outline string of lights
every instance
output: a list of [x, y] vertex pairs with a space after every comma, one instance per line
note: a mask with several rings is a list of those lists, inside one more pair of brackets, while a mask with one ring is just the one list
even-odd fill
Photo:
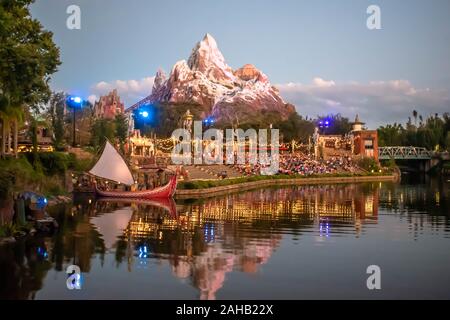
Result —
[[[163, 138], [154, 138], [140, 137], [139, 139], [133, 138], [130, 139], [135, 145], [146, 146], [154, 144], [157, 149], [166, 152], [171, 152], [176, 144], [183, 142], [178, 139], [173, 137]], [[278, 147], [282, 149], [288, 149], [292, 151], [307, 150], [312, 146], [310, 144], [306, 144], [300, 141], [291, 140], [293, 141], [289, 142], [278, 144]], [[222, 146], [226, 147], [233, 146], [234, 148], [238, 148], [242, 147], [246, 148], [250, 148], [252, 145], [251, 141], [239, 142], [238, 141], [230, 143], [225, 141]], [[198, 139], [191, 141], [191, 145], [195, 147], [199, 143], [201, 143], [203, 147], [211, 146], [215, 147], [216, 141], [212, 140], [206, 140]]]

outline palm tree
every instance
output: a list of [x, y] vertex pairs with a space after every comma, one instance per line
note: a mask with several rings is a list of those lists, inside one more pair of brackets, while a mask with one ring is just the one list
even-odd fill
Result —
[[[12, 148], [13, 150], [12, 154], [18, 157], [18, 129], [19, 125], [23, 122], [24, 114], [23, 108], [19, 107], [14, 107], [7, 105], [0, 109], [0, 119], [2, 127], [1, 136], [2, 140], [0, 152], [0, 156], [3, 157], [7, 154], [10, 154]], [[11, 129], [15, 130], [12, 133], [13, 138], [11, 142]]]
[[415, 125], [417, 128], [417, 120], [418, 112], [415, 110], [413, 110], [413, 116], [415, 120]]
[[53, 133], [53, 141], [56, 150], [62, 146], [64, 137], [64, 113], [67, 95], [66, 93], [62, 92], [57, 93], [52, 93], [52, 94], [48, 103], [48, 107], [47, 111], [45, 115], [47, 119], [51, 124], [52, 129]]

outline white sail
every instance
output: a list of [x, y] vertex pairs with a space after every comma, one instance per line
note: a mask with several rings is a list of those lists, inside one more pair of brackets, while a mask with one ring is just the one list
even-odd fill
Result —
[[100, 177], [104, 178], [118, 182], [128, 185], [134, 184], [134, 180], [132, 175], [127, 165], [123, 159], [113, 146], [107, 140], [105, 147], [101, 156], [97, 162], [94, 166], [89, 172], [94, 175]]

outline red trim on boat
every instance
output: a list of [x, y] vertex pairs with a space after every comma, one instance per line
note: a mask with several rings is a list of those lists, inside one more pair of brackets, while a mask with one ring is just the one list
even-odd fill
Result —
[[162, 198], [169, 198], [173, 196], [176, 190], [177, 182], [177, 178], [175, 174], [169, 181], [166, 185], [149, 190], [135, 191], [107, 191], [99, 190], [95, 184], [95, 192], [100, 196], [104, 197], [125, 198], [143, 199]]

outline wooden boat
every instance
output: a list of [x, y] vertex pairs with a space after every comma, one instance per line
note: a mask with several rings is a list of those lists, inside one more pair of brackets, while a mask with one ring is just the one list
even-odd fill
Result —
[[[116, 149], [109, 143], [111, 142], [107, 141], [100, 157], [89, 173], [94, 176], [114, 181], [129, 186], [135, 184], [135, 182], [131, 171], [125, 161]], [[168, 183], [163, 186], [149, 190], [129, 191], [107, 190], [102, 190], [98, 188], [97, 184], [94, 185], [96, 194], [102, 197], [138, 199], [169, 198], [173, 196], [175, 192], [177, 184], [177, 178], [175, 173], [170, 179]]]
[[95, 185], [95, 191], [99, 196], [106, 197], [120, 198], [135, 199], [142, 199], [165, 198], [169, 198], [173, 196], [175, 192], [177, 183], [177, 179], [175, 174], [166, 185], [149, 190], [133, 191], [109, 191], [105, 190], [105, 191], [98, 189], [97, 185]]

